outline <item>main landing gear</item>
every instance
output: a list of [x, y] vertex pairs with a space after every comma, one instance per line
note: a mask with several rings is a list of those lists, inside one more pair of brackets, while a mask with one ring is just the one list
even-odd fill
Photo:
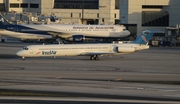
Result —
[[99, 59], [98, 55], [94, 55], [90, 57], [90, 60], [99, 60]]

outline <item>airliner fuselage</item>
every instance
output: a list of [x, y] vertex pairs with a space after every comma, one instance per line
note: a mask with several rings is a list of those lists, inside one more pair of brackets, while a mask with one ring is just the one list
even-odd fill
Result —
[[22, 57], [23, 61], [25, 58], [26, 57], [39, 57], [52, 56], [56, 57], [57, 56], [90, 56], [90, 59], [93, 60], [99, 60], [98, 56], [101, 55], [108, 55], [125, 54], [130, 53], [141, 50], [148, 49], [149, 49], [149, 46], [147, 44], [148, 42], [152, 37], [154, 33], [155, 32], [151, 31], [147, 30], [148, 31], [144, 31], [141, 35], [137, 37], [137, 39], [130, 43], [118, 44], [67, 44], [49, 45], [32, 45], [24, 47], [23, 49], [17, 52], [17, 55]]
[[3, 35], [17, 38], [24, 39], [51, 39], [57, 36], [68, 40], [74, 36], [79, 35], [81, 35], [87, 38], [120, 38], [128, 36], [131, 33], [127, 30], [126, 30], [124, 26], [110, 25], [60, 25], [55, 24], [51, 25], [4, 25], [1, 29], [0, 35]]
[[130, 44], [57, 44], [53, 45], [32, 45], [25, 47], [17, 53], [18, 56], [29, 57], [37, 57], [54, 56], [52, 57], [61, 56], [86, 56], [103, 55], [107, 55], [111, 54], [115, 55], [122, 54], [126, 54], [130, 53], [144, 49], [148, 49], [149, 47], [148, 45]]

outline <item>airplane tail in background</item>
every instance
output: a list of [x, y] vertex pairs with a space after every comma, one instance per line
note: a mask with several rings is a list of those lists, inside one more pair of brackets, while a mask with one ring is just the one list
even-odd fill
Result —
[[1, 12], [0, 14], [0, 27], [1, 27], [5, 25], [9, 25], [10, 24], [2, 14]]
[[146, 30], [144, 31], [143, 31], [141, 35], [136, 38], [136, 40], [135, 40], [131, 43], [138, 44], [144, 44], [144, 45], [148, 44], [149, 40], [151, 39], [155, 32], [150, 30]]

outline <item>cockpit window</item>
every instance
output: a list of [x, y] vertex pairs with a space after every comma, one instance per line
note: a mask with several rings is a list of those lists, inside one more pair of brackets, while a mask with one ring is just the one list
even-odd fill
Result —
[[23, 50], [28, 50], [28, 47], [24, 47]]
[[123, 29], [123, 31], [127, 31], [127, 29]]

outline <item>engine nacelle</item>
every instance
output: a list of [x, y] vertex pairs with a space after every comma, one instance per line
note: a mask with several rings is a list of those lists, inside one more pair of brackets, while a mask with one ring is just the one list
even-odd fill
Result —
[[135, 52], [137, 50], [133, 47], [117, 47], [117, 51], [120, 53], [128, 53]]

